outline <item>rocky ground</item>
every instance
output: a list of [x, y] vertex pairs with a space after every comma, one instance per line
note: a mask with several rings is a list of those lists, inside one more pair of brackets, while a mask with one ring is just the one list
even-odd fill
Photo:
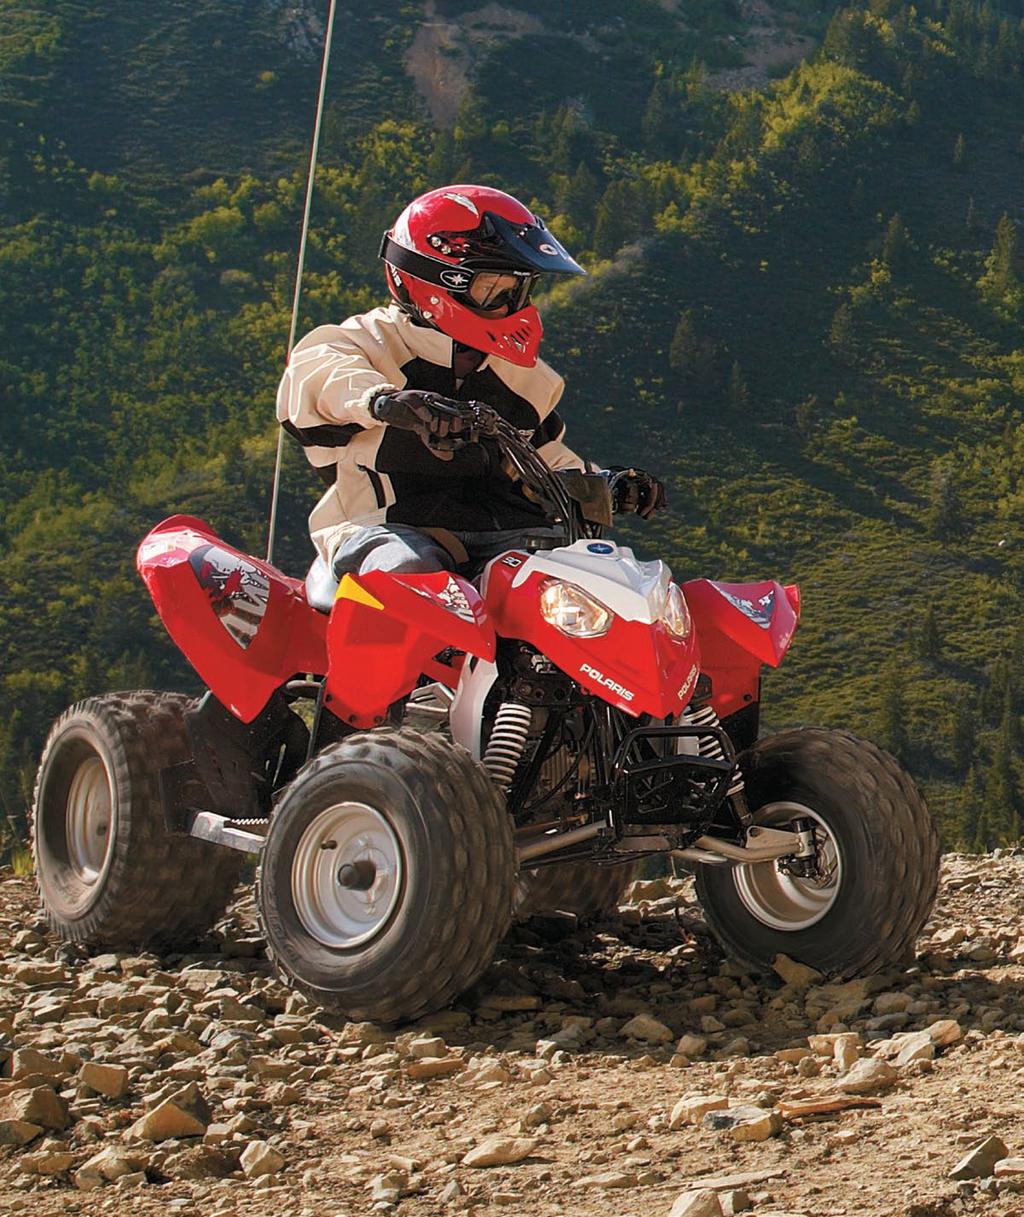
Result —
[[32, 882], [0, 872], [0, 1213], [343, 1217], [372, 1212], [420, 1215], [515, 1213], [552, 1217], [712, 1217], [743, 1212], [763, 1217], [939, 1217], [1024, 1214], [1024, 1135], [1020, 1098], [1024, 1073], [1024, 944], [1019, 913], [1024, 857], [947, 857], [941, 898], [913, 968], [835, 986], [780, 959], [781, 976], [753, 979], [723, 958], [705, 933], [688, 879], [639, 883], [617, 919], [582, 929], [563, 918], [537, 919], [515, 931], [483, 984], [460, 1005], [411, 1028], [392, 1029], [325, 1018], [272, 979], [245, 899], [197, 956], [83, 954], [54, 942], [38, 921]]

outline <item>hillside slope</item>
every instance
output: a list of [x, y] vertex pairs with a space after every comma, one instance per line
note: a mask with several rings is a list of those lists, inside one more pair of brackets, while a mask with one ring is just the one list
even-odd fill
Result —
[[[373, 306], [383, 294], [376, 251], [382, 226], [417, 189], [456, 178], [492, 181], [526, 197], [590, 267], [590, 278], [542, 297], [549, 358], [570, 380], [565, 407], [575, 445], [598, 459], [648, 461], [668, 472], [672, 501], [664, 518], [622, 534], [684, 575], [798, 580], [804, 589], [804, 620], [790, 657], [766, 682], [766, 723], [825, 722], [873, 734], [905, 759], [925, 787], [950, 842], [993, 844], [1020, 834], [1024, 639], [1016, 614], [1021, 570], [1021, 273], [1022, 36], [1016, 13], [952, 0], [847, 7], [641, 4], [628, 24], [615, 4], [502, 7], [438, 0], [430, 4], [343, 8], [303, 303], [303, 327]], [[268, 420], [287, 324], [319, 34], [316, 4], [167, 5], [152, 25], [130, 4], [3, 2], [13, 33], [0, 44], [0, 399], [0, 810], [20, 824], [45, 726], [66, 701], [111, 687], [196, 684], [165, 639], [131, 567], [134, 545], [153, 520], [178, 509], [206, 516], [232, 540], [261, 551], [274, 439]], [[280, 562], [298, 573], [309, 556], [303, 518], [316, 493], [298, 455], [288, 452]], [[756, 91], [717, 87], [757, 60], [765, 27], [816, 53]], [[450, 96], [427, 87], [451, 58]]]

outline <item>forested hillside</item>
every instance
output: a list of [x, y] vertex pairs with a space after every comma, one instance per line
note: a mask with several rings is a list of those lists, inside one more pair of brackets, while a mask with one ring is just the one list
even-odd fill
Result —
[[[667, 474], [671, 510], [628, 537], [644, 554], [666, 556], [679, 577], [778, 578], [802, 584], [804, 621], [784, 666], [765, 680], [767, 725], [814, 721], [869, 733], [902, 757], [923, 785], [950, 843], [985, 846], [1019, 837], [1024, 806], [1024, 633], [1018, 611], [1024, 565], [1024, 341], [1024, 269], [1018, 235], [1024, 206], [1024, 37], [1019, 4], [878, 0], [866, 7], [731, 0], [617, 3], [383, 2], [341, 11], [303, 304], [304, 328], [380, 302], [379, 233], [413, 193], [445, 181], [482, 180], [527, 198], [592, 272], [543, 299], [547, 356], [569, 379], [566, 410], [574, 446], [601, 460], [646, 462]], [[274, 445], [272, 400], [284, 353], [324, 7], [314, 0], [177, 0], [152, 12], [126, 0], [0, 1], [0, 813], [12, 831], [22, 827], [38, 750], [50, 719], [69, 701], [120, 686], [196, 687], [162, 631], [132, 565], [136, 541], [159, 517], [182, 509], [206, 518], [232, 541], [262, 552]], [[278, 562], [298, 574], [309, 559], [304, 517], [317, 492], [301, 457], [288, 452]]]

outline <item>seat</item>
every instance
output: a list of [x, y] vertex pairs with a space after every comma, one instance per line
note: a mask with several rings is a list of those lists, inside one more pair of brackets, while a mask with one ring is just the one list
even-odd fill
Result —
[[310, 606], [320, 612], [327, 614], [331, 612], [337, 592], [339, 581], [323, 557], [318, 555], [312, 563], [305, 580], [306, 599]]

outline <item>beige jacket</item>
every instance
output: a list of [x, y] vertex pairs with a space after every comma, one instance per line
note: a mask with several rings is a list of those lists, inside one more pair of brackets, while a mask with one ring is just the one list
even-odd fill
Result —
[[317, 549], [329, 562], [340, 540], [360, 526], [390, 522], [473, 531], [537, 523], [537, 508], [522, 495], [518, 485], [500, 473], [484, 473], [476, 445], [464, 448], [450, 462], [437, 459], [413, 433], [391, 428], [372, 417], [368, 407], [376, 395], [389, 389], [420, 388], [463, 400], [484, 400], [520, 429], [534, 428], [533, 443], [550, 468], [585, 468], [584, 462], [563, 443], [564, 425], [555, 410], [565, 384], [544, 361], [527, 370], [492, 355], [460, 383], [451, 371], [453, 341], [434, 329], [415, 324], [396, 304], [350, 318], [341, 324], [317, 327], [296, 344], [278, 390], [277, 418], [302, 445], [311, 464], [322, 472], [334, 466], [335, 480], [310, 514], [310, 531]]

